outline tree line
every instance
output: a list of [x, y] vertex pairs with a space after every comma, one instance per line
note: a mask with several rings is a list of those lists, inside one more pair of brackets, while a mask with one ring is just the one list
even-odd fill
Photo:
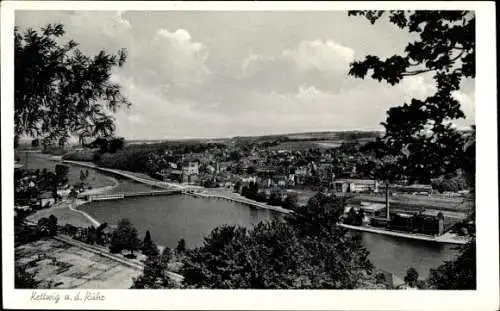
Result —
[[[293, 214], [267, 222], [262, 222], [251, 228], [229, 225], [223, 225], [216, 228], [205, 238], [201, 246], [185, 250], [179, 273], [185, 278], [180, 284], [170, 280], [167, 274], [171, 257], [169, 252], [150, 254], [143, 274], [135, 280], [133, 288], [200, 288], [223, 289], [329, 289], [390, 288], [388, 282], [375, 268], [368, 258], [368, 252], [362, 243], [359, 236], [337, 225], [343, 212], [345, 204], [344, 200], [319, 193], [310, 200], [306, 206], [295, 207]], [[440, 289], [475, 289], [475, 244], [471, 242], [461, 248], [457, 259], [430, 270], [428, 278], [421, 281], [415, 268], [409, 267], [405, 282], [409, 287]]]

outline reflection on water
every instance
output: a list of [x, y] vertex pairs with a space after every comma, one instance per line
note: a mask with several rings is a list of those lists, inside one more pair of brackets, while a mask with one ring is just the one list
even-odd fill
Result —
[[[124, 200], [93, 202], [80, 207], [100, 221], [115, 224], [122, 218], [129, 218], [141, 235], [145, 235], [146, 230], [150, 230], [153, 239], [157, 244], [175, 247], [179, 238], [185, 238], [188, 247], [199, 245], [203, 242], [203, 237], [216, 227], [223, 224], [232, 224], [244, 226], [251, 226], [261, 221], [269, 220], [280, 215], [268, 210], [257, 209], [229, 201], [204, 198], [195, 198], [185, 195], [132, 198]], [[376, 267], [393, 273], [402, 278], [409, 267], [415, 267], [422, 278], [426, 277], [430, 268], [436, 267], [446, 260], [450, 260], [456, 255], [455, 246], [381, 235], [363, 232], [355, 232], [360, 235], [364, 244], [370, 252], [370, 259]]]
[[138, 230], [140, 235], [144, 235], [146, 230], [150, 230], [152, 237], [158, 244], [175, 247], [179, 239], [184, 238], [189, 248], [201, 244], [204, 236], [208, 235], [212, 229], [220, 225], [227, 224], [246, 226], [251, 226], [263, 220], [270, 220], [273, 216], [273, 212], [266, 210], [259, 210], [225, 200], [218, 200], [202, 198], [195, 198], [185, 195], [177, 195], [173, 196], [132, 198], [123, 200], [93, 202], [80, 207], [100, 221], [115, 224], [122, 218], [128, 218]]
[[413, 267], [417, 269], [421, 278], [427, 277], [430, 268], [435, 268], [447, 260], [453, 259], [457, 255], [456, 245], [445, 244], [434, 242], [421, 241], [363, 232], [360, 232], [364, 245], [370, 252], [369, 258], [374, 263], [376, 267], [393, 273], [400, 277], [404, 277], [408, 268]]

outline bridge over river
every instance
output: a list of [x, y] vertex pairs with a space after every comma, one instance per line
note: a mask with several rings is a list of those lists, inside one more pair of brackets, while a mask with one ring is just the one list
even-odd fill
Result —
[[117, 193], [91, 194], [82, 194], [77, 197], [89, 201], [98, 201], [123, 199], [131, 197], [169, 195], [185, 193], [195, 196], [207, 198], [214, 198], [223, 199], [258, 208], [272, 210], [282, 213], [290, 213], [290, 211], [277, 206], [272, 206], [264, 203], [258, 202], [241, 197], [237, 197], [216, 193], [206, 193], [206, 188], [200, 186], [172, 183], [145, 178], [131, 172], [100, 167], [92, 163], [77, 161], [64, 160], [63, 163], [75, 165], [93, 169], [109, 174], [117, 175], [137, 182], [165, 190], [156, 191]]
[[179, 194], [183, 193], [183, 190], [174, 189], [170, 190], [150, 191], [137, 192], [117, 193], [92, 194], [90, 195], [82, 194], [78, 195], [78, 199], [84, 199], [89, 202], [94, 201], [112, 200], [129, 198], [132, 197], [157, 196], [162, 196]]
[[93, 169], [109, 174], [115, 175], [126, 178], [141, 183], [151, 186], [164, 189], [171, 190], [173, 189], [189, 191], [200, 191], [205, 188], [199, 186], [189, 185], [174, 183], [165, 182], [142, 177], [137, 174], [130, 172], [114, 169], [106, 168], [98, 166], [93, 163], [77, 161], [65, 160], [64, 159], [63, 163], [65, 163], [84, 167]]

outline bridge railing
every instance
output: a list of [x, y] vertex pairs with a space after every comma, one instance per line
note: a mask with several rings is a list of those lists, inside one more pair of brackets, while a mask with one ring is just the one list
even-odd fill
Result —
[[82, 195], [78, 197], [80, 198], [84, 198], [90, 201], [100, 200], [115, 199], [123, 199], [129, 197], [147, 196], [164, 195], [174, 194], [178, 193], [182, 193], [182, 191], [173, 189], [174, 190], [164, 190], [152, 191], [138, 192], [118, 193], [102, 194], [86, 195]]

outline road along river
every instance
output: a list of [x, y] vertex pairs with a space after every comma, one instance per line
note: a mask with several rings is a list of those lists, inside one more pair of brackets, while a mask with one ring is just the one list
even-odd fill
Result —
[[[282, 215], [270, 210], [258, 209], [234, 202], [207, 198], [198, 198], [186, 195], [175, 195], [162, 197], [142, 197], [120, 200], [91, 202], [78, 207], [101, 222], [116, 224], [121, 218], [128, 218], [138, 230], [140, 235], [144, 235], [147, 229], [151, 232], [152, 237], [157, 244], [175, 247], [179, 239], [184, 238], [189, 248], [199, 245], [203, 242], [203, 237], [216, 227], [223, 224], [234, 224], [249, 227], [261, 221], [266, 221]], [[359, 234], [370, 253], [369, 257], [376, 267], [393, 273], [401, 278], [405, 275], [407, 268], [414, 266], [422, 277], [426, 277], [430, 268], [438, 267], [444, 260], [452, 260], [457, 252], [454, 245], [423, 241], [413, 240], [364, 232], [353, 232], [353, 234]]]
[[[144, 235], [146, 230], [150, 230], [153, 239], [160, 245], [175, 247], [177, 242], [181, 237], [186, 240], [188, 247], [199, 245], [203, 242], [203, 238], [214, 228], [223, 224], [235, 224], [245, 226], [251, 226], [261, 221], [265, 221], [281, 215], [270, 210], [253, 208], [239, 203], [209, 198], [199, 198], [186, 195], [176, 195], [161, 197], [139, 197], [122, 200], [93, 202], [77, 207], [82, 211], [86, 212], [98, 221], [116, 224], [121, 218], [128, 218], [136, 226], [140, 235]], [[444, 260], [452, 260], [458, 254], [454, 245], [408, 239], [365, 232], [353, 232], [361, 236], [364, 244], [370, 252], [370, 259], [376, 267], [393, 273], [400, 278], [404, 277], [407, 267], [415, 267], [419, 273], [421, 277], [425, 278], [430, 268], [438, 267]], [[29, 168], [33, 169], [47, 167], [52, 169], [56, 162], [30, 155], [27, 160]], [[121, 184], [112, 192], [133, 191], [137, 187], [144, 185], [119, 180]], [[108, 177], [95, 171], [95, 187], [111, 185]], [[80, 167], [71, 166], [70, 175], [76, 180], [79, 176]]]

